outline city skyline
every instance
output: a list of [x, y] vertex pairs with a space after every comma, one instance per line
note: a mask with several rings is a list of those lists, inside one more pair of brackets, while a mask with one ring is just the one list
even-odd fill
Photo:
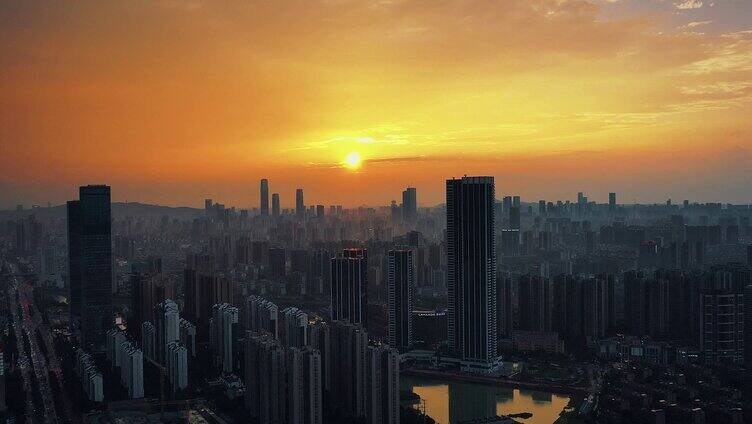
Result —
[[561, 198], [571, 186], [590, 193], [620, 192], [621, 198], [655, 203], [670, 197], [712, 201], [747, 202], [752, 181], [749, 119], [752, 112], [752, 3], [744, 1], [612, 0], [575, 1], [456, 1], [437, 6], [414, 0], [377, 3], [324, 0], [289, 6], [181, 1], [122, 4], [83, 2], [64, 8], [50, 3], [4, 2], [1, 7], [0, 122], [3, 149], [0, 205], [62, 203], [82, 184], [99, 180], [118, 188], [114, 199], [174, 205], [196, 205], [209, 193], [232, 204], [251, 205], [258, 196], [252, 189], [260, 178], [268, 178], [286, 205], [295, 187], [305, 187], [307, 197], [323, 204], [386, 204], [407, 185], [419, 188], [421, 204], [441, 203], [444, 178], [464, 175], [493, 175], [500, 181], [499, 192], [515, 192], [526, 198]]

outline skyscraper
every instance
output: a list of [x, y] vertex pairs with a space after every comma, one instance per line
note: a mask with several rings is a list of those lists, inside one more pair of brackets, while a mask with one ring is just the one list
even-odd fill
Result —
[[450, 347], [466, 366], [473, 367], [488, 368], [495, 359], [497, 345], [496, 324], [496, 270], [494, 211], [494, 177], [462, 177], [464, 178], [446, 180], [446, 193], [448, 284], [448, 339]]
[[67, 202], [69, 270], [71, 301], [71, 322], [80, 330], [81, 346], [92, 345], [96, 350], [104, 347], [106, 333], [114, 323], [111, 298], [112, 280], [111, 202], [110, 187], [105, 185], [91, 185], [79, 187], [79, 200]]
[[611, 192], [610, 194], [609, 192], [609, 208], [610, 210], [614, 210], [616, 207], [616, 194], [615, 192]]
[[402, 194], [402, 207], [403, 217], [406, 222], [410, 223], [414, 223], [417, 217], [417, 195], [416, 188], [412, 187], [407, 187]]
[[277, 220], [280, 216], [280, 198], [279, 193], [273, 193], [272, 196], [272, 217]]
[[343, 320], [353, 323], [366, 325], [367, 321], [366, 311], [367, 305], [367, 251], [363, 249], [344, 249], [342, 256], [331, 259], [331, 320]]
[[304, 217], [306, 212], [305, 208], [304, 199], [303, 189], [299, 187], [296, 191], [296, 214], [298, 218], [302, 218]]
[[402, 352], [408, 351], [412, 343], [412, 312], [414, 277], [413, 251], [408, 249], [401, 249], [388, 251], [388, 272], [387, 279], [389, 323], [388, 328], [388, 344]]
[[261, 179], [260, 184], [260, 213], [262, 217], [269, 217], [269, 201], [268, 180], [266, 179]]

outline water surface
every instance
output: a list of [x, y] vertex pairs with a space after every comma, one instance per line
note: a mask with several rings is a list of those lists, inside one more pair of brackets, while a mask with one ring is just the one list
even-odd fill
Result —
[[461, 382], [444, 381], [420, 377], [406, 376], [399, 377], [404, 391], [410, 389], [421, 397], [425, 404], [426, 413], [440, 424], [452, 424], [464, 420], [499, 415], [528, 412], [534, 415], [528, 419], [515, 418], [516, 420], [528, 424], [551, 424], [555, 422], [561, 412], [569, 402], [569, 396], [537, 391], [524, 390]]

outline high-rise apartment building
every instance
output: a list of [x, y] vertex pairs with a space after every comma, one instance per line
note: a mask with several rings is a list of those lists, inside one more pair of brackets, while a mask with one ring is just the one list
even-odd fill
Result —
[[286, 401], [287, 407], [286, 422], [300, 424], [321, 424], [323, 420], [323, 402], [321, 356], [319, 352], [310, 348], [303, 348], [291, 347], [286, 349], [286, 362], [285, 366], [286, 378]]
[[246, 337], [245, 356], [245, 381], [246, 389], [244, 401], [251, 417], [263, 423], [280, 423], [285, 422], [287, 411], [286, 375], [285, 368], [285, 350], [277, 340], [267, 333], [251, 333]]
[[369, 424], [399, 424], [400, 407], [399, 396], [400, 387], [399, 380], [399, 352], [395, 349], [385, 345], [376, 345], [366, 347], [365, 379], [366, 417]]
[[330, 409], [341, 418], [357, 418], [366, 416], [365, 370], [366, 350], [368, 343], [368, 337], [364, 328], [360, 325], [344, 321], [334, 321], [330, 329], [331, 333], [332, 377], [331, 382]]
[[275, 339], [278, 339], [278, 315], [279, 311], [276, 304], [258, 296], [252, 295], [247, 298], [244, 316], [246, 320], [244, 324], [245, 329], [253, 333], [267, 333]]
[[225, 373], [231, 373], [234, 371], [233, 344], [238, 331], [237, 325], [239, 321], [239, 309], [226, 303], [213, 305], [213, 311], [210, 325], [211, 331], [211, 346], [215, 365]]
[[291, 347], [302, 348], [308, 345], [308, 315], [299, 309], [294, 307], [289, 307], [282, 310], [283, 334], [282, 340], [284, 346], [289, 348]]
[[402, 352], [408, 351], [412, 345], [413, 329], [412, 323], [413, 293], [415, 285], [415, 276], [413, 258], [413, 250], [408, 249], [388, 250], [387, 292], [388, 298], [388, 339], [390, 346]]
[[494, 199], [494, 177], [462, 177], [464, 178], [446, 180], [447, 253], [448, 265], [447, 283], [448, 287], [448, 339], [450, 347], [466, 366], [472, 367], [487, 368], [496, 358], [497, 345], [496, 322], [497, 318], [496, 303], [496, 274]]
[[72, 326], [80, 332], [81, 346], [89, 346], [96, 350], [104, 349], [106, 333], [114, 323], [111, 294], [113, 286], [111, 220], [111, 200], [110, 187], [105, 185], [91, 185], [79, 187], [79, 200], [67, 202], [68, 253], [69, 261], [68, 265], [71, 302], [70, 310]]

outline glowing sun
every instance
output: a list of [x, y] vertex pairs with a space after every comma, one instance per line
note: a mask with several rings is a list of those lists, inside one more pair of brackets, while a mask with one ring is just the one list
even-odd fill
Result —
[[357, 152], [350, 152], [345, 158], [343, 163], [346, 168], [353, 170], [360, 168], [362, 164], [362, 160], [360, 154]]

